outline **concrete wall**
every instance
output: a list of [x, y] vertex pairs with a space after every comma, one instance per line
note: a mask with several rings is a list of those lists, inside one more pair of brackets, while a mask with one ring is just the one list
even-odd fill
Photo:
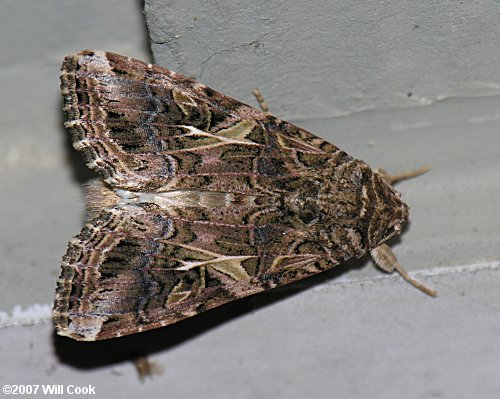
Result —
[[3, 2], [0, 20], [0, 84], [0, 126], [1, 130], [0, 167], [2, 214], [2, 225], [0, 229], [0, 261], [3, 287], [0, 291], [0, 308], [8, 311], [15, 305], [27, 306], [33, 303], [47, 303], [51, 301], [58, 267], [67, 239], [78, 232], [82, 224], [83, 206], [80, 184], [91, 176], [81, 159], [73, 153], [63, 124], [61, 108], [62, 99], [59, 93], [60, 66], [65, 55], [87, 48], [103, 48], [145, 59], [150, 58], [146, 30], [142, 17], [140, 2], [133, 0], [93, 1], [44, 1], [17, 0]]
[[369, 109], [425, 105], [447, 98], [498, 94], [500, 77], [499, 29], [500, 9], [497, 1], [443, 2], [400, 0], [355, 2], [342, 0], [285, 1], [203, 0], [148, 0], [145, 9], [155, 58], [157, 62], [193, 76], [237, 98], [249, 101], [251, 89], [256, 85], [262, 89], [276, 113], [286, 118], [303, 118], [336, 116]]

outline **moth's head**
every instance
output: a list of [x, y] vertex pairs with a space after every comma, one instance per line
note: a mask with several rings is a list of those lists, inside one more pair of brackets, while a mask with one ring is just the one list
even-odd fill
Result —
[[[408, 206], [402, 201], [399, 193], [391, 186], [385, 182], [379, 174], [375, 172], [363, 161], [352, 159], [335, 166], [332, 170], [324, 171], [327, 178], [322, 181], [318, 196], [318, 205], [321, 212], [325, 217], [325, 223], [330, 225], [332, 232], [326, 239], [335, 244], [346, 235], [363, 254], [367, 249], [373, 249], [394, 235], [401, 232], [408, 218]], [[357, 237], [352, 236], [354, 232]]]
[[368, 225], [368, 240], [369, 248], [372, 249], [378, 246], [396, 234], [400, 234], [409, 217], [409, 208], [407, 204], [402, 201], [400, 194], [391, 186], [385, 182], [377, 173], [373, 173], [371, 177], [371, 194], [366, 199], [370, 203], [366, 205], [371, 209]]

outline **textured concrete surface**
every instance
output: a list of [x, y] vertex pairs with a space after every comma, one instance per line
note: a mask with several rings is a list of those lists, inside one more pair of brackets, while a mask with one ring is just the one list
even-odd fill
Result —
[[0, 189], [2, 193], [2, 223], [0, 229], [0, 259], [2, 288], [0, 292], [0, 310], [9, 310], [15, 305], [28, 306], [33, 303], [50, 302], [59, 263], [68, 238], [77, 233], [82, 226], [83, 206], [80, 184], [91, 176], [80, 158], [75, 157], [63, 126], [61, 107], [62, 99], [59, 93], [59, 74], [63, 56], [87, 48], [103, 48], [148, 60], [149, 55], [146, 33], [139, 2], [134, 0], [90, 1], [15, 1], [3, 2], [0, 22], [0, 84], [0, 125], [1, 129], [0, 160]]
[[[63, 55], [85, 48], [102, 48], [150, 61], [141, 4], [133, 0], [42, 2], [6, 1], [0, 20], [2, 58], [0, 62], [0, 182], [2, 214], [0, 229], [0, 328], [0, 383], [5, 384], [55, 384], [94, 385], [97, 397], [169, 396], [178, 398], [333, 397], [352, 398], [496, 398], [500, 389], [500, 254], [499, 169], [500, 161], [500, 96], [494, 96], [500, 80], [498, 74], [497, 30], [491, 23], [497, 11], [490, 2], [426, 4], [390, 3], [360, 6], [337, 2], [327, 10], [321, 3], [267, 2], [203, 2], [149, 1], [146, 11], [156, 59], [166, 66], [200, 77], [202, 81], [253, 104], [249, 91], [260, 86], [275, 114], [292, 120], [373, 165], [397, 172], [430, 163], [432, 172], [397, 185], [411, 208], [411, 222], [400, 239], [390, 242], [403, 265], [415, 276], [440, 292], [438, 299], [430, 299], [395, 276], [379, 273], [367, 259], [348, 263], [330, 272], [288, 288], [240, 301], [160, 330], [106, 342], [84, 344], [55, 336], [48, 318], [60, 262], [69, 238], [81, 229], [83, 214], [81, 183], [92, 176], [71, 146], [63, 128], [58, 76]], [[130, 359], [147, 354], [164, 372], [141, 383]]]
[[442, 98], [499, 94], [500, 88], [499, 51], [500, 31], [497, 27], [500, 11], [496, 0], [460, 2], [448, 0], [439, 3], [391, 0], [381, 2], [331, 1], [323, 0], [303, 1], [259, 0], [250, 2], [243, 0], [147, 0], [145, 10], [156, 62], [193, 76], [214, 87], [239, 99], [249, 100], [251, 89], [257, 86], [263, 90], [276, 113], [286, 118], [330, 117], [373, 108], [426, 105]]

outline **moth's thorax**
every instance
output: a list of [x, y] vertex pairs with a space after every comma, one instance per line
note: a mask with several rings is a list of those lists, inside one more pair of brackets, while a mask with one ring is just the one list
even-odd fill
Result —
[[[329, 226], [334, 226], [334, 230], [331, 234], [340, 234], [345, 235], [360, 242], [360, 251], [364, 250], [374, 248], [395, 234], [399, 234], [408, 217], [408, 206], [401, 200], [400, 195], [364, 162], [357, 160], [353, 160], [330, 171], [330, 175], [325, 177], [318, 196], [318, 205], [325, 221], [325, 231], [329, 230]], [[343, 227], [344, 231], [340, 232]]]

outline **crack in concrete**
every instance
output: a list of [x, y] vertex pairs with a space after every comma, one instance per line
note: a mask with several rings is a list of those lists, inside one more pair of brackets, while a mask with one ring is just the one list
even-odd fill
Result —
[[169, 39], [161, 41], [157, 41], [153, 39], [151, 39], [151, 43], [154, 44], [163, 45], [168, 44], [175, 40], [179, 38], [179, 35], [176, 34], [176, 35], [171, 36]]
[[205, 69], [205, 65], [211, 60], [218, 55], [237, 51], [251, 47], [258, 48], [262, 43], [262, 39], [268, 35], [268, 33], [264, 33], [256, 39], [250, 42], [237, 45], [232, 47], [228, 49], [223, 49], [215, 52], [210, 55], [204, 60], [200, 63], [201, 69], [200, 73], [198, 78], [202, 77]]

